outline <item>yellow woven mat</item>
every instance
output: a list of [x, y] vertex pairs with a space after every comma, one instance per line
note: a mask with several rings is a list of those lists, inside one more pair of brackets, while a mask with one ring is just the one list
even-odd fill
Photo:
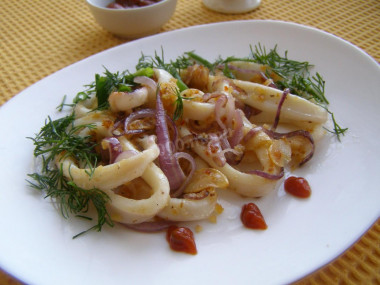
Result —
[[[125, 42], [125, 40], [117, 38], [105, 31], [95, 23], [87, 8], [84, 0], [25, 0], [21, 1], [9, 0], [0, 0], [0, 105], [5, 102], [28, 86], [56, 71], [77, 61], [106, 49]], [[200, 0], [179, 0], [175, 14], [169, 22], [163, 26], [162, 32], [195, 25], [223, 21], [253, 19], [267, 19], [280, 20], [298, 23], [318, 28], [336, 35], [360, 47], [379, 62], [380, 58], [380, 0], [263, 0], [259, 8], [253, 12], [237, 15], [224, 15], [206, 9]], [[380, 219], [368, 232], [350, 249], [337, 259], [299, 282], [303, 284], [380, 284]], [[0, 271], [0, 284], [20, 284], [16, 280]]]

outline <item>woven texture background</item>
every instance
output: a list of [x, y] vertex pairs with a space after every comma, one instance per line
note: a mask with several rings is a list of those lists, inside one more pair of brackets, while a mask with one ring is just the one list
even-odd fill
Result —
[[[77, 61], [127, 41], [115, 37], [104, 30], [95, 23], [86, 6], [85, 0], [23, 0], [19, 1], [9, 0], [0, 0], [0, 105], [30, 85], [52, 73]], [[204, 7], [201, 0], [178, 0], [176, 12], [169, 22], [162, 27], [162, 32], [195, 25], [234, 20], [263, 19], [282, 20], [311, 26], [334, 34], [352, 43], [361, 48], [380, 63], [380, 0], [262, 0], [260, 7], [249, 13], [234, 15], [226, 15], [211, 11]], [[299, 281], [300, 284], [380, 284], [380, 219], [362, 238], [336, 260]], [[17, 280], [0, 271], [0, 284], [20, 284]]]

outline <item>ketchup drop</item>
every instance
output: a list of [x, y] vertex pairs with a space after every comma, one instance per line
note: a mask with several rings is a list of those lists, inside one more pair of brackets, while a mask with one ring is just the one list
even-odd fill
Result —
[[170, 226], [167, 231], [167, 233], [166, 238], [168, 242], [171, 249], [175, 251], [183, 252], [194, 255], [197, 254], [197, 251], [193, 233], [189, 228], [183, 227], [174, 226]]
[[309, 184], [307, 180], [305, 178], [292, 176], [285, 180], [284, 187], [285, 191], [292, 195], [297, 197], [300, 198], [306, 198], [310, 197], [311, 193], [311, 189]]
[[267, 225], [261, 212], [255, 203], [249, 203], [245, 204], [242, 208], [241, 216], [241, 220], [244, 226], [248, 228], [255, 229], [263, 230], [267, 229]]

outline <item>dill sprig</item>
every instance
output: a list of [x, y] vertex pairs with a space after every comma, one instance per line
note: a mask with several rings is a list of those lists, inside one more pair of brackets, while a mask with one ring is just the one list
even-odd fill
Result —
[[94, 82], [95, 91], [98, 102], [98, 109], [105, 109], [109, 107], [108, 98], [111, 93], [115, 91], [130, 91], [132, 86], [125, 81], [127, 81], [124, 72], [122, 73], [117, 72], [115, 73], [110, 72], [106, 67], [103, 76], [96, 74], [95, 77], [95, 84]]
[[195, 98], [191, 97], [185, 97], [181, 96], [181, 91], [180, 93], [179, 89], [176, 89], [176, 94], [177, 98], [175, 102], [174, 103], [176, 107], [175, 106], [175, 110], [173, 114], [173, 120], [175, 121], [181, 118], [183, 114], [183, 100], [192, 100]]
[[305, 61], [301, 62], [294, 60], [288, 59], [288, 51], [285, 51], [284, 57], [278, 54], [277, 49], [277, 45], [272, 49], [268, 53], [266, 48], [261, 46], [261, 43], [250, 48], [251, 52], [251, 56], [254, 62], [259, 63], [263, 65], [269, 66], [276, 74], [283, 78], [288, 78], [296, 74], [301, 76], [305, 76], [309, 71], [311, 67], [314, 67], [310, 63]]
[[106, 208], [109, 198], [107, 194], [100, 190], [95, 188], [91, 189], [84, 189], [78, 186], [72, 181], [63, 175], [62, 169], [55, 166], [54, 163], [58, 156], [67, 157], [69, 156], [82, 163], [88, 169], [87, 172], [90, 180], [98, 160], [98, 155], [94, 150], [96, 143], [92, 141], [90, 136], [81, 137], [77, 134], [86, 128], [91, 129], [95, 127], [91, 124], [85, 125], [74, 126], [73, 122], [76, 117], [72, 114], [53, 121], [49, 116], [45, 124], [34, 138], [29, 138], [35, 143], [34, 156], [41, 159], [42, 163], [40, 173], [27, 174], [33, 181], [28, 180], [31, 187], [45, 192], [47, 197], [54, 199], [64, 217], [68, 218], [70, 214], [74, 214], [78, 216], [84, 216], [81, 214], [87, 213], [91, 205], [94, 207], [97, 213], [97, 223], [89, 229], [79, 234], [79, 235], [93, 229], [100, 231], [104, 224], [113, 225]]
[[135, 72], [131, 73], [127, 70], [121, 72], [117, 72], [113, 73], [104, 67], [105, 71], [104, 71], [103, 75], [95, 74], [95, 81], [87, 85], [87, 90], [78, 93], [74, 101], [74, 105], [81, 101], [88, 99], [91, 95], [95, 93], [97, 99], [98, 105], [97, 110], [103, 110], [109, 108], [108, 98], [112, 92], [131, 92], [137, 84], [134, 82], [134, 78], [138, 76], [142, 76], [153, 77], [153, 70], [150, 68], [145, 68], [139, 69]]
[[293, 75], [290, 80], [281, 80], [276, 83], [279, 88], [284, 89], [289, 88], [293, 94], [294, 94], [309, 100], [312, 99], [319, 103], [325, 104], [329, 104], [329, 102], [325, 96], [325, 82], [320, 74], [316, 72], [316, 75], [311, 77], [302, 77], [298, 75]]
[[65, 178], [61, 169], [51, 169], [42, 174], [35, 173], [27, 175], [35, 181], [28, 181], [32, 188], [45, 192], [46, 194], [45, 198], [52, 198], [56, 203], [63, 217], [68, 218], [72, 214], [92, 220], [92, 218], [82, 215], [88, 212], [91, 204], [95, 208], [98, 218], [96, 224], [88, 229], [74, 236], [73, 239], [91, 230], [101, 231], [104, 224], [108, 224], [109, 226], [113, 226], [113, 223], [106, 209], [106, 205], [110, 199], [108, 195], [102, 191], [95, 188], [87, 190], [77, 186], [73, 181], [68, 181], [66, 177]]
[[252, 48], [251, 46], [251, 56], [254, 62], [268, 66], [269, 66], [272, 71], [282, 78], [275, 83], [282, 90], [289, 88], [292, 94], [302, 97], [308, 100], [313, 100], [325, 109], [330, 114], [333, 124], [333, 130], [327, 130], [336, 135], [338, 140], [340, 141], [340, 135], [344, 135], [348, 128], [341, 127], [336, 120], [333, 113], [326, 106], [330, 103], [325, 96], [325, 82], [321, 75], [318, 73], [310, 77], [310, 69], [314, 66], [307, 62], [301, 62], [294, 60], [288, 59], [288, 53], [286, 50], [284, 56], [279, 55], [277, 51], [277, 45], [267, 53], [267, 50], [259, 44]]
[[[314, 66], [306, 61], [301, 61], [293, 60], [288, 58], [288, 51], [285, 51], [284, 55], [280, 55], [277, 50], [277, 45], [268, 51], [260, 43], [254, 47], [250, 46], [250, 56], [240, 58], [231, 56], [224, 59], [220, 56], [213, 62], [211, 62], [192, 51], [186, 52], [173, 61], [165, 62], [163, 50], [159, 56], [156, 51], [155, 56], [148, 56], [142, 54], [136, 67], [137, 68], [149, 67], [154, 68], [160, 68], [166, 70], [176, 78], [178, 87], [182, 91], [187, 88], [180, 76], [180, 71], [196, 63], [200, 64], [208, 68], [211, 73], [215, 73], [216, 69], [221, 70], [225, 76], [233, 79], [235, 78], [228, 65], [230, 62], [241, 61], [253, 62], [267, 66], [267, 76], [271, 78], [274, 72], [280, 79], [275, 82], [278, 88], [282, 90], [289, 89], [292, 94], [302, 97], [308, 100], [312, 100], [324, 107], [328, 112], [332, 118], [334, 126], [331, 132], [337, 135], [338, 139], [347, 131], [347, 128], [342, 128], [337, 122], [326, 106], [330, 104], [325, 95], [325, 82], [322, 76], [318, 72], [314, 75], [310, 75], [310, 71]], [[175, 118], [181, 115], [183, 106], [182, 98], [178, 97], [176, 103]]]
[[294, 94], [309, 100], [314, 99], [317, 103], [329, 104], [324, 94], [325, 90], [325, 82], [320, 74], [318, 73], [314, 76], [310, 76], [310, 69], [314, 66], [305, 61], [301, 62], [294, 60], [288, 59], [288, 54], [287, 50], [282, 57], [277, 51], [277, 46], [276, 46], [268, 52], [260, 44], [252, 48], [251, 46], [251, 56], [254, 62], [270, 67], [270, 70], [278, 75], [282, 79], [275, 82], [280, 89], [289, 88], [292, 94]]
[[330, 114], [333, 124], [333, 130], [328, 130], [330, 129], [325, 128], [325, 130], [333, 134], [335, 134], [339, 142], [340, 140], [341, 142], [340, 136], [345, 134], [345, 132], [349, 129], [347, 128], [343, 128], [337, 123], [334, 115], [331, 111], [326, 108], [325, 108], [328, 113]]
[[188, 66], [192, 65], [192, 61], [191, 63], [186, 56], [182, 56], [178, 57], [175, 61], [166, 62], [164, 57], [164, 53], [161, 48], [161, 56], [156, 51], [154, 55], [155, 56], [151, 56], [142, 54], [138, 61], [137, 66], [136, 64], [136, 69], [151, 68], [156, 68], [165, 70], [171, 74], [177, 81], [177, 86], [180, 91], [186, 90], [188, 88], [181, 78], [180, 74], [180, 70], [184, 69]]
[[53, 121], [49, 116], [39, 133], [33, 138], [29, 137], [35, 144], [34, 155], [36, 157], [44, 155], [44, 161], [43, 168], [46, 169], [56, 156], [63, 153], [66, 156], [70, 156], [79, 161], [85, 162], [85, 166], [91, 169], [97, 164], [98, 156], [94, 150], [96, 144], [90, 140], [90, 136], [82, 137], [76, 134], [87, 128], [92, 129], [96, 127], [90, 124], [74, 126], [73, 123], [75, 118], [74, 114], [72, 114]]

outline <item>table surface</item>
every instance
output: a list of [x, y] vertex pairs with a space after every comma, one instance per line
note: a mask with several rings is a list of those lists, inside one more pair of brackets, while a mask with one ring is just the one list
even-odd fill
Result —
[[[27, 87], [66, 66], [111, 47], [127, 42], [127, 40], [118, 38], [107, 32], [96, 24], [86, 5], [85, 0], [41, 0], [37, 1], [31, 0], [16, 1], [12, 0], [0, 0], [0, 106]], [[259, 19], [279, 20], [297, 23], [317, 28], [333, 34], [346, 40], [362, 49], [380, 63], [380, 0], [262, 0], [258, 9], [248, 13], [232, 15], [218, 13], [207, 9], [200, 0], [178, 0], [175, 13], [168, 23], [163, 26], [160, 32], [164, 32], [191, 26], [225, 21]], [[354, 245], [335, 260], [296, 283], [303, 284], [380, 284], [380, 219]], [[0, 271], [0, 284], [21, 284], [18, 280]]]

